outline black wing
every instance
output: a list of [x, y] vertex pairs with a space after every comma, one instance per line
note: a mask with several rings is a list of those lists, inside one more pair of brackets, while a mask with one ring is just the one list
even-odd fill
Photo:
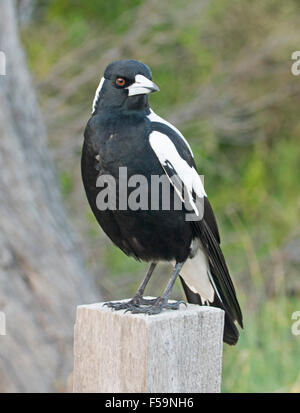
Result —
[[[233, 321], [237, 320], [241, 327], [243, 326], [242, 315], [233, 284], [222, 252], [220, 246], [220, 237], [216, 220], [211, 206], [204, 190], [199, 192], [200, 185], [193, 176], [189, 174], [189, 170], [182, 167], [182, 161], [185, 161], [189, 167], [197, 171], [195, 163], [184, 140], [169, 128], [163, 125], [154, 122], [153, 126], [154, 132], [158, 132], [162, 135], [152, 135], [156, 140], [150, 138], [150, 143], [166, 174], [169, 178], [171, 183], [178, 192], [182, 186], [186, 186], [185, 191], [189, 192], [196, 205], [198, 205], [197, 200], [202, 197], [204, 208], [203, 215], [200, 220], [191, 222], [195, 235], [200, 239], [208, 258], [210, 269], [210, 280], [215, 292], [214, 300], [212, 304], [225, 310], [225, 324], [224, 341], [234, 345], [240, 335]], [[189, 302], [202, 304], [200, 295], [191, 291], [182, 278], [182, 283]], [[174, 145], [177, 152], [176, 157], [174, 154]], [[191, 205], [187, 205], [188, 211]], [[181, 198], [184, 203], [187, 201]]]

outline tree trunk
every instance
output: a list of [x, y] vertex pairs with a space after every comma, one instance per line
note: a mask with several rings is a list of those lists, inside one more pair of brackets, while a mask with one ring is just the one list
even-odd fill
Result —
[[72, 237], [64, 211], [46, 141], [46, 135], [41, 116], [18, 37], [14, 6], [12, 0], [0, 0], [0, 50], [5, 52], [7, 61], [6, 76], [0, 76], [0, 289], [0, 310], [6, 316], [6, 335], [0, 335], [0, 392], [44, 392], [65, 390], [67, 377], [72, 371], [73, 350], [72, 352], [73, 328], [76, 305], [92, 301], [96, 298], [94, 283], [90, 275], [84, 269], [80, 254]]

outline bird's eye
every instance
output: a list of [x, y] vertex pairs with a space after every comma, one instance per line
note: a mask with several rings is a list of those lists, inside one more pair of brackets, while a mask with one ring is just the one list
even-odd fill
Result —
[[125, 84], [125, 79], [120, 77], [119, 76], [116, 80], [116, 84], [119, 86], [124, 86]]

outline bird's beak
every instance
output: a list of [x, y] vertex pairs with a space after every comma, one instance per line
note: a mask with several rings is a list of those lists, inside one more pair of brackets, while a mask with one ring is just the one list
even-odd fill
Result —
[[128, 96], [131, 96], [143, 94], [149, 94], [160, 90], [158, 86], [153, 82], [144, 76], [139, 74], [135, 76], [135, 83], [134, 83], [127, 88], [128, 90]]

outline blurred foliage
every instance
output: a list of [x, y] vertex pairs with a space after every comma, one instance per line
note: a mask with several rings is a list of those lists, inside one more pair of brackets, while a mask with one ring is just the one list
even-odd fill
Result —
[[247, 331], [243, 334], [234, 351], [229, 346], [224, 347], [223, 366], [223, 380], [222, 391], [247, 392], [300, 392], [299, 357], [299, 341], [292, 334], [290, 329], [291, 325], [291, 315], [297, 306], [297, 304], [299, 309], [299, 300], [294, 299], [288, 300], [283, 297], [277, 297], [276, 299], [259, 306], [254, 313], [245, 312], [245, 324]]
[[[98, 279], [106, 298], [119, 298], [133, 294], [146, 268], [145, 264], [137, 263], [120, 252], [102, 236], [83, 198], [79, 169], [80, 150], [83, 128], [90, 114], [90, 106], [100, 75], [112, 58], [136, 58], [148, 64], [162, 92], [150, 97], [153, 109], [178, 125], [191, 144], [200, 173], [205, 174], [205, 185], [219, 222], [224, 252], [230, 266], [245, 316], [245, 329], [236, 348], [224, 347], [223, 391], [300, 391], [300, 375], [299, 338], [291, 335], [291, 314], [300, 308], [298, 274], [291, 280], [288, 263], [281, 252], [290, 239], [296, 240], [288, 245], [299, 245], [300, 176], [300, 119], [299, 115], [300, 79], [291, 75], [291, 53], [299, 48], [299, 21], [300, 3], [296, 0], [259, 0], [253, 3], [247, 0], [175, 1], [171, 2], [130, 0], [116, 0], [112, 3], [104, 0], [69, 1], [65, 0], [38, 0], [33, 22], [22, 31], [22, 38], [27, 51], [29, 64], [40, 92], [40, 98], [60, 176], [62, 191], [83, 236], [88, 259], [95, 273], [101, 264], [105, 275]], [[149, 289], [158, 295], [169, 273], [169, 267], [164, 266]], [[178, 284], [174, 294], [178, 297], [181, 293]]]
[[115, 21], [127, 10], [142, 3], [142, 0], [114, 0], [113, 4], [104, 1], [86, 0], [84, 2], [81, 0], [74, 0], [71, 2], [68, 0], [54, 0], [52, 1], [44, 2], [45, 6], [44, 10], [46, 18], [53, 19], [60, 19], [64, 22], [71, 20], [80, 20], [86, 22], [92, 22], [96, 24], [108, 25]]
[[68, 195], [72, 192], [73, 188], [73, 182], [72, 177], [68, 171], [61, 171], [59, 174], [59, 183], [61, 192], [64, 197], [68, 197]]

